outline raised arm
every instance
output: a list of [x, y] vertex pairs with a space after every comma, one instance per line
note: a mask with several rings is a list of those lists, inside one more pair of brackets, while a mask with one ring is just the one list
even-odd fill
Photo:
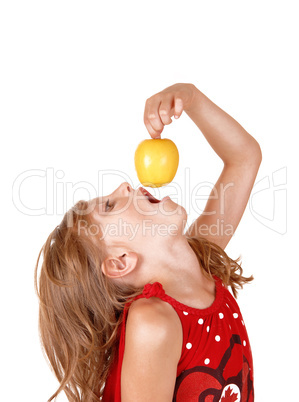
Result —
[[[210, 195], [203, 212], [192, 224], [187, 230], [186, 235], [204, 237], [217, 244], [224, 249], [233, 235], [240, 221], [245, 209], [259, 168], [262, 158], [261, 150], [257, 141], [235, 120], [213, 102], [192, 84], [175, 84], [147, 100], [144, 118], [145, 124], [150, 134], [154, 138], [159, 137], [165, 124], [170, 124], [172, 116], [179, 117], [184, 110], [198, 127], [211, 146], [224, 163], [223, 169]], [[214, 227], [222, 229], [215, 231]]]
[[[224, 164], [223, 169], [212, 191], [202, 214], [193, 223], [185, 234], [192, 236], [202, 236], [207, 238], [217, 244], [224, 249], [233, 235], [240, 221], [245, 209], [258, 171], [262, 158], [261, 150], [258, 143], [237, 121], [216, 105], [200, 91], [195, 87], [193, 101], [185, 111], [198, 127], [214, 150], [222, 160]], [[212, 228], [219, 228], [218, 231], [208, 229]]]

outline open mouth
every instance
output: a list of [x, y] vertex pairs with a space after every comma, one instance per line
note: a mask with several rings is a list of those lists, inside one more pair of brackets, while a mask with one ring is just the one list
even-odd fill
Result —
[[149, 202], [154, 203], [158, 203], [161, 201], [157, 199], [151, 194], [146, 190], [144, 188], [140, 187], [140, 192], [141, 190], [142, 194], [148, 198]]

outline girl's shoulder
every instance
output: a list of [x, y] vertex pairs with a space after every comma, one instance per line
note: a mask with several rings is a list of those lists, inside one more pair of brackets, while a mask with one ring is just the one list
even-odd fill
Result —
[[177, 365], [180, 360], [183, 340], [183, 332], [181, 322], [178, 316], [172, 306], [156, 297], [152, 297], [148, 299], [142, 298], [132, 302], [129, 309], [126, 322], [125, 337], [125, 358], [129, 356], [135, 356], [134, 361], [136, 361], [136, 355], [139, 361], [148, 361], [153, 358], [156, 362], [161, 362], [166, 359], [171, 359], [172, 363]]
[[[126, 400], [141, 400], [142, 395], [146, 395], [153, 400], [160, 400], [157, 391], [163, 389], [165, 394], [169, 400], [173, 392], [177, 371], [177, 366], [180, 360], [183, 340], [182, 330], [179, 318], [171, 306], [167, 303], [155, 297], [148, 298], [141, 298], [133, 302], [130, 306], [127, 317], [125, 335], [125, 345], [121, 371], [122, 390], [122, 394]], [[155, 366], [155, 370], [151, 369]]]
[[160, 331], [161, 337], [166, 336], [171, 336], [174, 332], [176, 337], [182, 330], [180, 320], [176, 312], [170, 304], [157, 297], [152, 297], [148, 298], [141, 298], [133, 301], [129, 308], [126, 325], [126, 333], [130, 330], [131, 326], [135, 335], [138, 331], [142, 332], [145, 337], [151, 338], [154, 332], [157, 336]]

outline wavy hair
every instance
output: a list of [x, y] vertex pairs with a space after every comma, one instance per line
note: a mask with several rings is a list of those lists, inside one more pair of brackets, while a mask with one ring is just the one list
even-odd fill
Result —
[[243, 276], [243, 269], [239, 263], [241, 259], [240, 255], [237, 259], [230, 258], [222, 248], [215, 243], [202, 237], [190, 237], [186, 236], [188, 243], [195, 253], [206, 277], [211, 278], [215, 275], [220, 278], [226, 287], [230, 287], [235, 298], [237, 297], [238, 289], [242, 289], [244, 284], [253, 280], [253, 276], [247, 277]]
[[[127, 301], [141, 293], [142, 289], [120, 286], [109, 280], [101, 271], [101, 265], [106, 257], [106, 252], [104, 242], [99, 241], [97, 236], [87, 236], [86, 231], [93, 226], [92, 215], [88, 212], [89, 202], [79, 201], [71, 210], [66, 213], [61, 223], [51, 233], [40, 251], [35, 268], [35, 286], [39, 299], [39, 331], [44, 352], [60, 384], [56, 392], [49, 398], [48, 402], [55, 398], [63, 390], [70, 402], [97, 402], [101, 400], [104, 387], [118, 344], [118, 330], [122, 320], [122, 314]], [[239, 259], [233, 260], [217, 245], [202, 238], [187, 237], [188, 243], [194, 251], [206, 276], [217, 275], [226, 286], [231, 286], [234, 296], [238, 295], [236, 288], [253, 279], [242, 277], [242, 267], [238, 264]], [[43, 256], [39, 278], [37, 273], [41, 257]]]

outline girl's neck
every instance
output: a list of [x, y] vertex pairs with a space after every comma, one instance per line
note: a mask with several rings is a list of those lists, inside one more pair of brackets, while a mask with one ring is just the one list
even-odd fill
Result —
[[174, 242], [168, 244], [167, 249], [164, 248], [162, 253], [155, 252], [155, 258], [151, 257], [151, 264], [147, 269], [146, 282], [149, 283], [157, 282], [161, 283], [166, 293], [167, 294], [182, 303], [195, 308], [207, 308], [213, 303], [215, 296], [215, 286], [214, 281], [210, 280], [205, 276], [195, 253], [190, 246], [185, 236], [177, 237]]

